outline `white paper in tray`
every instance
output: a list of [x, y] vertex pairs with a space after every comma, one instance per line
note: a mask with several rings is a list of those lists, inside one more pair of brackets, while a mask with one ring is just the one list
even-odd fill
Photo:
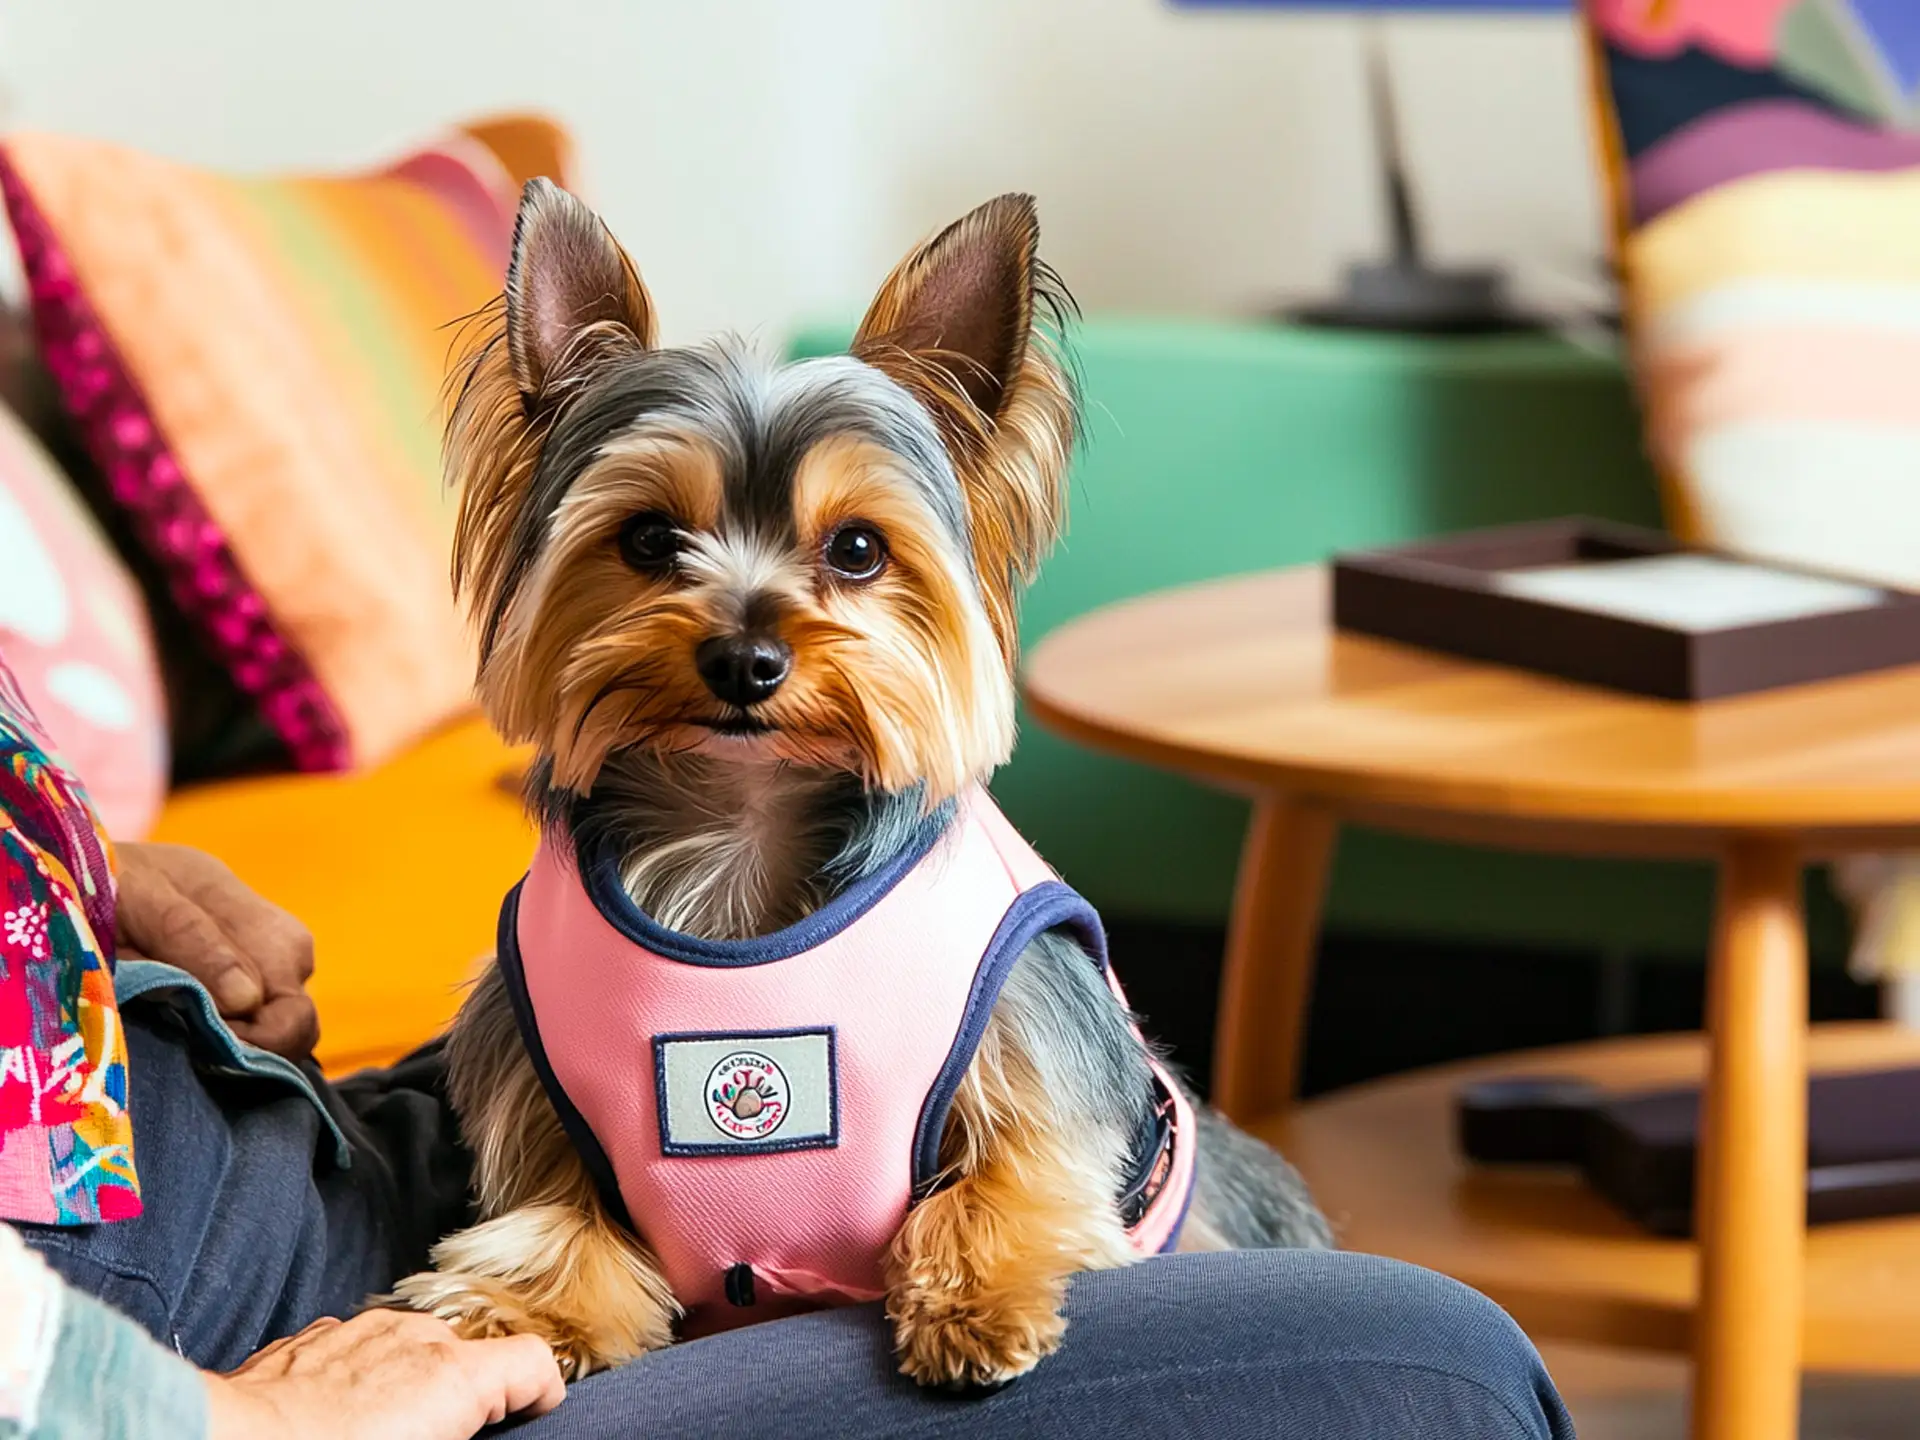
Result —
[[1495, 587], [1504, 592], [1572, 608], [1699, 633], [1866, 608], [1885, 602], [1885, 592], [1870, 586], [1709, 555], [1678, 553], [1617, 560], [1502, 571], [1492, 576]]

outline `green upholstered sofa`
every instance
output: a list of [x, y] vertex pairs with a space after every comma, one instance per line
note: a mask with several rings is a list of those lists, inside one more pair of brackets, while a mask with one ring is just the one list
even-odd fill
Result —
[[[1478, 526], [1576, 513], [1658, 525], [1655, 481], [1641, 450], [1636, 413], [1618, 356], [1543, 335], [1442, 339], [1317, 331], [1275, 324], [1092, 318], [1074, 336], [1086, 400], [1087, 438], [1073, 475], [1069, 532], [1029, 596], [1023, 627], [1028, 643], [1075, 616], [1110, 601], [1206, 577], [1321, 560], [1335, 552]], [[1356, 831], [1343, 838], [1328, 899], [1328, 928], [1643, 955], [1700, 955], [1707, 935], [1711, 880], [1704, 867], [1593, 861], [1487, 852]], [[1224, 919], [1246, 809], [1238, 799], [1070, 744], [1024, 722], [1018, 752], [993, 787], [1010, 816], [1089, 898], [1114, 915], [1216, 922]], [[1845, 940], [1838, 910], [1819, 885], [1812, 906], [1815, 953], [1837, 958]], [[806, 330], [790, 346], [795, 356], [837, 352], [848, 342], [844, 326]]]

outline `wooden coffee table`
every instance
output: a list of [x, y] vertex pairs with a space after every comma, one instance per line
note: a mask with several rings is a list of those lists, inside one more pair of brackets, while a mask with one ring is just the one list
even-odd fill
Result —
[[[1303, 1169], [1346, 1242], [1449, 1272], [1505, 1304], [1534, 1336], [1692, 1350], [1696, 1363], [1692, 1433], [1701, 1440], [1787, 1440], [1796, 1433], [1799, 1367], [1920, 1374], [1920, 1218], [1803, 1229], [1807, 1057], [1824, 1070], [1920, 1061], [1920, 1035], [1881, 1025], [1822, 1027], [1809, 1038], [1800, 870], [1806, 861], [1850, 851], [1920, 847], [1920, 667], [1694, 706], [1643, 700], [1329, 630], [1325, 571], [1315, 568], [1208, 583], [1102, 609], [1056, 631], [1035, 649], [1024, 679], [1032, 713], [1062, 735], [1252, 795], [1257, 806], [1242, 856], [1222, 985], [1213, 1096], [1228, 1114], [1274, 1138]], [[1322, 892], [1337, 826], [1344, 821], [1463, 842], [1577, 854], [1717, 858], [1721, 881], [1710, 968], [1706, 1035], [1606, 1042], [1419, 1073], [1292, 1105]], [[1697, 1246], [1636, 1231], [1567, 1176], [1466, 1168], [1451, 1148], [1451, 1098], [1463, 1078], [1544, 1070], [1581, 1073], [1611, 1085], [1706, 1077]]]

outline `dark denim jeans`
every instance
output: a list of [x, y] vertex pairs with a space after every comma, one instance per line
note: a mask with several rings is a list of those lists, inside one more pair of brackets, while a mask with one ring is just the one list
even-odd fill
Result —
[[[956, 1397], [923, 1393], [893, 1371], [885, 1322], [875, 1306], [845, 1309], [764, 1324], [676, 1347], [579, 1384], [556, 1413], [517, 1432], [531, 1440], [670, 1440], [674, 1437], [1042, 1437], [1046, 1440], [1133, 1436], [1284, 1437], [1288, 1440], [1504, 1440], [1508, 1437], [1572, 1437], [1572, 1428], [1533, 1347], [1499, 1308], [1459, 1284], [1405, 1265], [1361, 1255], [1274, 1251], [1158, 1258], [1126, 1271], [1086, 1275], [1072, 1286], [1066, 1343], [1031, 1375], [992, 1395]], [[135, 1221], [63, 1231], [26, 1227], [30, 1239], [73, 1284], [114, 1304], [200, 1365], [223, 1369], [322, 1314], [349, 1314], [365, 1296], [421, 1264], [433, 1237], [465, 1220], [465, 1165], [439, 1092], [439, 1066], [432, 1053], [336, 1087], [251, 1063], [189, 989], [159, 987], [126, 1006], [136, 1147], [146, 1213]], [[335, 1128], [351, 1146], [352, 1165], [335, 1164]]]

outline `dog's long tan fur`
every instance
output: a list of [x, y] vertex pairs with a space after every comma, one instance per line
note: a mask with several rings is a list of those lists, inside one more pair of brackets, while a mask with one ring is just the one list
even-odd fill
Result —
[[466, 1336], [532, 1332], [547, 1341], [570, 1379], [623, 1362], [670, 1342], [679, 1309], [650, 1252], [608, 1215], [519, 1041], [497, 971], [488, 970], [451, 1041], [452, 1098], [473, 1149], [481, 1222], [442, 1241], [432, 1254], [436, 1269], [403, 1280], [396, 1293], [406, 1304], [444, 1317]]

